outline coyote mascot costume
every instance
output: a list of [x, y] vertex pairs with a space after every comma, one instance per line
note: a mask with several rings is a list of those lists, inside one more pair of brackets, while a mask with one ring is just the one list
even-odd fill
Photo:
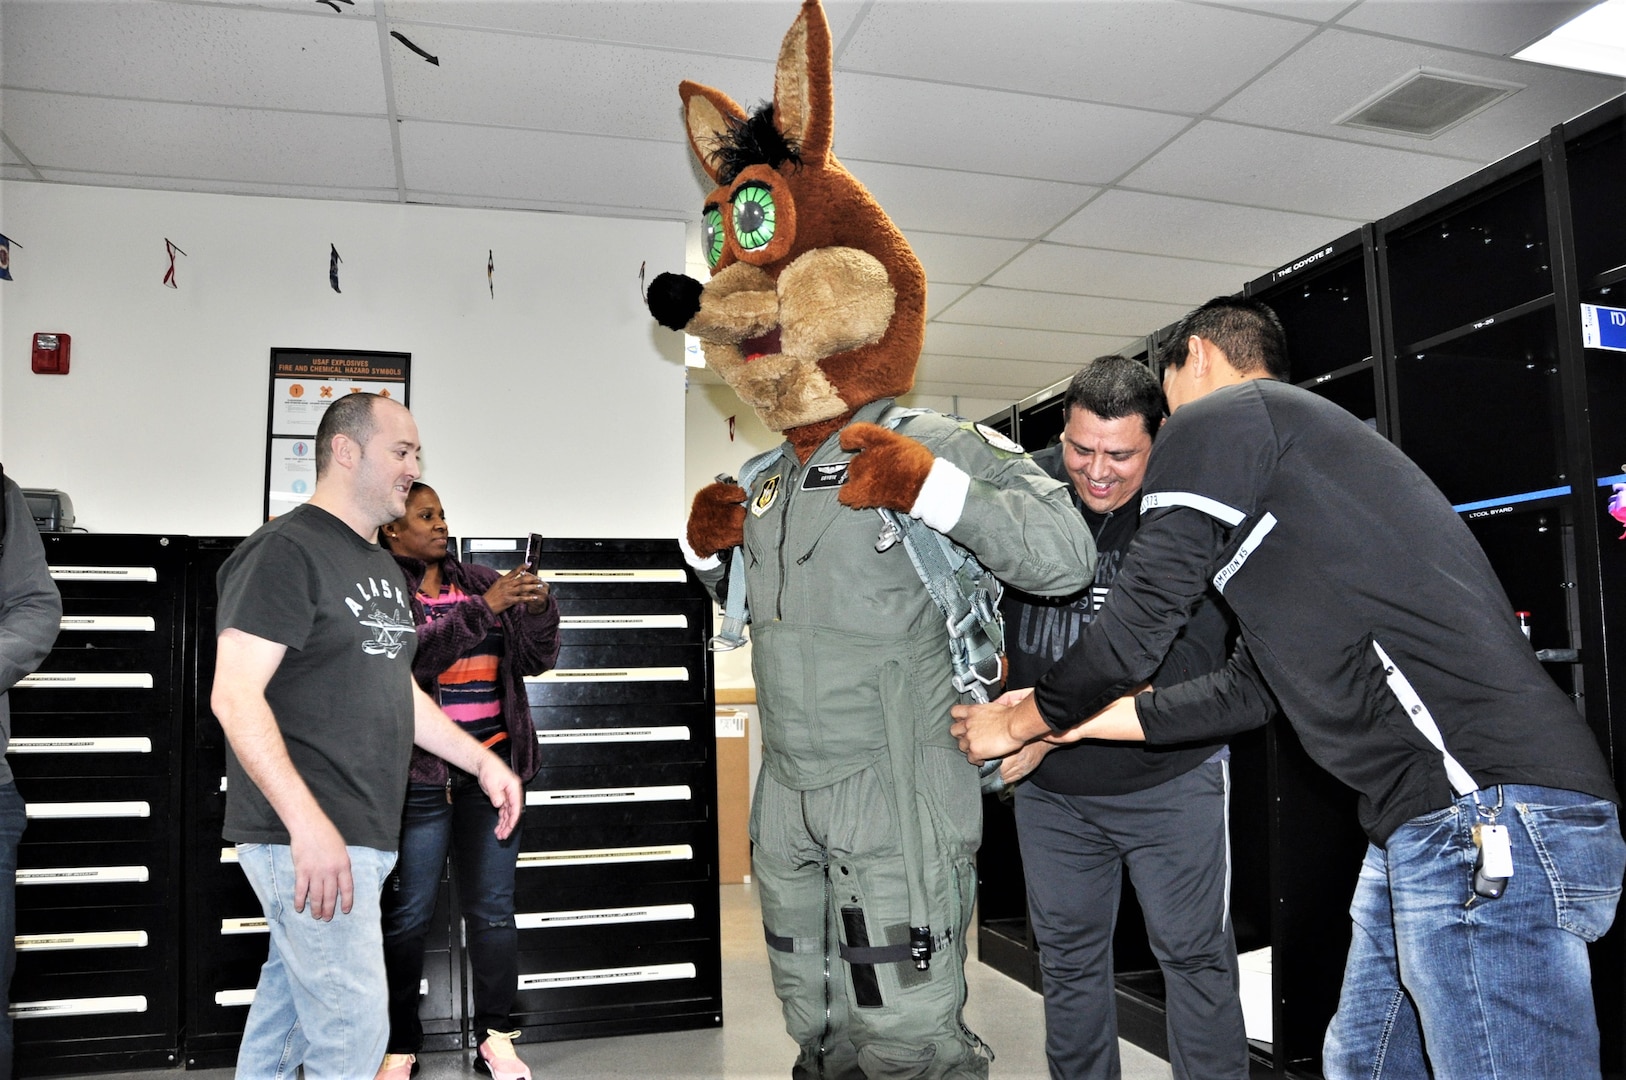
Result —
[[1058, 595], [1079, 591], [1093, 579], [1094, 546], [1065, 489], [993, 430], [893, 405], [892, 396], [909, 391], [924, 337], [924, 270], [891, 220], [832, 154], [831, 37], [818, 0], [807, 0], [781, 46], [772, 103], [749, 114], [717, 90], [685, 81], [680, 88], [690, 147], [715, 188], [705, 199], [703, 235], [710, 282], [664, 273], [651, 284], [649, 307], [659, 322], [701, 339], [707, 362], [785, 443], [749, 465], [739, 484], [716, 482], [697, 493], [686, 533], [691, 561], [714, 594], [726, 592], [730, 549], [741, 548], [764, 746], [751, 820], [754, 862], [774, 983], [799, 1054], [791, 1075], [812, 1078], [984, 1078], [990, 1053], [963, 1024], [965, 937], [975, 892], [974, 854], [982, 832], [978, 776], [951, 739], [949, 630], [906, 546], [888, 543], [877, 508], [915, 517], [972, 552], [1000, 578], [1028, 592]]

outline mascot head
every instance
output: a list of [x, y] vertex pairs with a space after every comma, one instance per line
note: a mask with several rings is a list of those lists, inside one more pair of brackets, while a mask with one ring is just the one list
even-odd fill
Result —
[[651, 285], [648, 302], [657, 321], [699, 338], [708, 364], [772, 430], [787, 432], [838, 421], [869, 401], [906, 392], [911, 386], [925, 331], [925, 282], [923, 269], [901, 234], [872, 197], [831, 153], [833, 133], [830, 29], [818, 0], [807, 0], [784, 40], [776, 68], [773, 102], [749, 114], [723, 93], [686, 80], [679, 86], [690, 147], [715, 188], [704, 199], [703, 246], [712, 277], [705, 285], [681, 275], [661, 274]]

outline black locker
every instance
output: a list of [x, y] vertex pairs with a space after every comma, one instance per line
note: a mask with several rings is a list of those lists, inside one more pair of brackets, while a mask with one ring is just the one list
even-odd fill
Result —
[[[1626, 425], [1617, 422], [1626, 403], [1626, 364], [1619, 353], [1582, 347], [1579, 305], [1626, 305], [1626, 96], [1562, 125], [1536, 143], [1424, 200], [1312, 251], [1246, 286], [1246, 294], [1272, 305], [1287, 329], [1294, 382], [1339, 404], [1400, 446], [1442, 490], [1480, 542], [1509, 595], [1510, 610], [1527, 613], [1532, 649], [1584, 715], [1612, 764], [1618, 786], [1626, 787], [1626, 732], [1616, 703], [1626, 696], [1626, 664], [1605, 643], [1626, 615]], [[1254, 1046], [1256, 1075], [1319, 1076], [1320, 1038], [1336, 1003], [1349, 931], [1346, 911], [1364, 842], [1354, 820], [1354, 796], [1308, 760], [1288, 725], [1275, 723], [1260, 740], [1233, 740], [1233, 909], [1241, 948], [1271, 944], [1275, 1044]], [[1039, 982], [1022, 892], [1009, 884], [1021, 867], [1008, 812], [993, 804], [985, 830], [979, 944], [984, 959], [1032, 986]], [[1591, 949], [1605, 1076], [1626, 1073], [1626, 944], [1618, 927]], [[1119, 986], [1122, 1033], [1156, 1050], [1162, 1043], [1161, 1023], [1142, 1022], [1156, 1010], [1156, 983], [1133, 974]], [[1037, 450], [1060, 428], [1060, 383], [1014, 405], [1016, 439]]]
[[176, 1062], [179, 1044], [180, 933], [179, 734], [184, 543], [177, 537], [54, 533], [41, 536], [64, 605], [63, 630], [42, 668], [11, 691], [14, 738], [7, 754], [28, 808], [28, 825], [19, 851], [17, 972], [11, 988], [19, 1075], [90, 1071], [105, 1067], [164, 1066]]
[[[721, 981], [712, 670], [707, 645], [711, 615], [709, 600], [671, 540], [550, 540], [536, 572], [549, 581], [561, 609], [561, 652], [555, 670], [526, 680], [544, 766], [528, 786], [516, 891], [521, 976], [515, 1016], [526, 1038], [543, 1040], [720, 1025]], [[503, 571], [520, 564], [525, 539], [465, 539], [462, 557]]]

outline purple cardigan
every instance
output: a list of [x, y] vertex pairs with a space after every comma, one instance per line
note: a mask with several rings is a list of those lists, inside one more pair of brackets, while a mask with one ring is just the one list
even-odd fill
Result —
[[[551, 593], [541, 614], [529, 615], [519, 603], [499, 614], [491, 611], [482, 596], [501, 575], [479, 564], [464, 564], [449, 555], [441, 562], [442, 581], [455, 585], [470, 597], [433, 620], [427, 619], [425, 607], [417, 592], [429, 565], [421, 560], [395, 556], [407, 580], [419, 642], [412, 667], [415, 679], [432, 698], [436, 696], [439, 675], [484, 638], [495, 622], [501, 622], [505, 643], [498, 674], [503, 718], [509, 735], [511, 766], [523, 781], [531, 780], [540, 766], [540, 756], [523, 677], [540, 673], [554, 666], [559, 650], [559, 608]], [[414, 747], [409, 776], [413, 783], [440, 785], [447, 783], [448, 765], [441, 758]]]

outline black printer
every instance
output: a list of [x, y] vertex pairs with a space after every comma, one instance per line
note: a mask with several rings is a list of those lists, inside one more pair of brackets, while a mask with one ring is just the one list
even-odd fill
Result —
[[37, 529], [42, 532], [64, 532], [72, 530], [75, 518], [71, 498], [61, 490], [23, 488], [22, 490]]

